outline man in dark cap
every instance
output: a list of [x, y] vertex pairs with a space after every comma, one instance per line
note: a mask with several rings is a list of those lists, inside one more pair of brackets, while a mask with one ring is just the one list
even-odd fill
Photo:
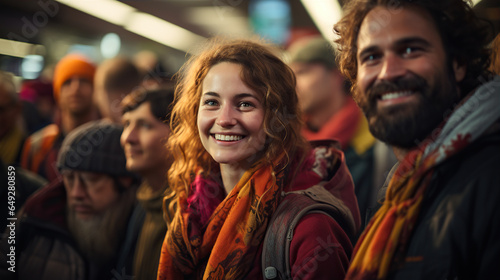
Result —
[[15, 263], [9, 264], [5, 259], [12, 248], [6, 237], [2, 241], [0, 279], [110, 279], [115, 275], [131, 274], [131, 265], [137, 233], [133, 229], [133, 225], [128, 225], [134, 210], [137, 181], [135, 176], [125, 169], [126, 159], [120, 144], [121, 127], [102, 120], [85, 124], [72, 131], [64, 140], [56, 163], [62, 175], [62, 180], [56, 181], [37, 192], [27, 201], [16, 223]]

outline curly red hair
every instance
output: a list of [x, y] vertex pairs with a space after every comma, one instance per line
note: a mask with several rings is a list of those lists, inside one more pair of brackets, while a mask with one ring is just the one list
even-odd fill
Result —
[[186, 63], [178, 74], [180, 78], [176, 90], [176, 104], [172, 110], [171, 127], [172, 133], [167, 144], [171, 149], [174, 156], [174, 162], [168, 173], [169, 183], [174, 196], [187, 195], [190, 185], [194, 178], [196, 169], [200, 168], [206, 172], [218, 172], [218, 166], [202, 146], [197, 127], [197, 118], [202, 90], [202, 83], [209, 70], [215, 65], [222, 62], [236, 63], [242, 66], [241, 79], [246, 85], [262, 95], [265, 113], [263, 125], [267, 138], [262, 158], [270, 165], [282, 156], [286, 167], [290, 160], [310, 148], [308, 142], [302, 137], [301, 132], [302, 121], [295, 89], [296, 81], [292, 70], [280, 59], [271, 46], [263, 43], [246, 40], [224, 41], [220, 39], [213, 39], [206, 49], [192, 58]]

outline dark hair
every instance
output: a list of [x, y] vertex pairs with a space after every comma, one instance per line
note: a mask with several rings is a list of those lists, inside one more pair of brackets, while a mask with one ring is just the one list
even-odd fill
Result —
[[105, 61], [98, 67], [96, 75], [97, 79], [101, 79], [103, 88], [108, 92], [117, 91], [122, 91], [127, 93], [132, 91], [136, 87], [140, 84], [141, 80], [141, 76], [139, 71], [135, 65], [130, 59], [123, 57], [116, 57]]
[[125, 97], [121, 103], [122, 107], [122, 114], [134, 110], [142, 104], [146, 102], [150, 102], [151, 111], [152, 115], [158, 119], [162, 121], [166, 121], [170, 119], [170, 115], [174, 100], [174, 88], [163, 88], [151, 90], [148, 90], [144, 88], [138, 88]]
[[459, 84], [463, 96], [480, 84], [479, 76], [484, 76], [488, 73], [489, 59], [489, 50], [487, 46], [491, 38], [491, 25], [486, 21], [476, 16], [467, 0], [352, 0], [345, 7], [345, 13], [343, 17], [334, 27], [334, 32], [340, 37], [335, 41], [339, 44], [337, 60], [340, 70], [352, 83], [354, 90], [356, 86], [357, 70], [357, 41], [361, 25], [366, 15], [377, 6], [381, 6], [393, 9], [399, 9], [403, 7], [419, 7], [428, 12], [434, 20], [442, 39], [445, 51], [450, 62], [454, 59], [461, 65], [465, 65], [467, 69], [465, 77]]

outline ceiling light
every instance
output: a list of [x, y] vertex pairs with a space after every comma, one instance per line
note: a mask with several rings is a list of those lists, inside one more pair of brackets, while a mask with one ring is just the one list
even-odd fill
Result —
[[17, 57], [24, 57], [31, 54], [34, 54], [37, 47], [42, 45], [37, 45], [33, 44], [10, 40], [4, 39], [0, 39], [0, 54]]
[[342, 10], [340, 5], [337, 0], [301, 0], [302, 3], [314, 22], [316, 26], [324, 37], [331, 42], [334, 41], [336, 36], [333, 31], [333, 27], [341, 18], [342, 14]]
[[160, 18], [141, 12], [130, 6], [114, 0], [96, 0], [92, 1], [60, 0], [56, 0], [73, 8], [89, 14], [114, 24], [121, 26], [130, 31], [137, 34], [170, 47], [186, 52], [190, 52], [194, 46], [204, 40], [205, 38], [190, 31], [168, 22]]
[[117, 25], [122, 25], [126, 22], [128, 18], [136, 9], [128, 5], [122, 3], [118, 1], [110, 0], [97, 0], [91, 1], [85, 0], [55, 0], [73, 8]]
[[194, 46], [202, 42], [205, 38], [159, 18], [145, 13], [134, 13], [124, 27], [128, 30], [150, 39], [174, 48], [187, 52], [191, 52]]

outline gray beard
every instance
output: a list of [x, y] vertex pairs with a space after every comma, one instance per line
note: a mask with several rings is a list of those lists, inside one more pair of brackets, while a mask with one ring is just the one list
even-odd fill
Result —
[[133, 207], [135, 198], [135, 188], [128, 188], [120, 197], [117, 202], [113, 204], [104, 212], [88, 220], [82, 220], [76, 217], [76, 213], [67, 207], [67, 222], [69, 230], [80, 250], [88, 260], [99, 265], [106, 265], [114, 260], [119, 249], [120, 242], [126, 229], [132, 207]]

